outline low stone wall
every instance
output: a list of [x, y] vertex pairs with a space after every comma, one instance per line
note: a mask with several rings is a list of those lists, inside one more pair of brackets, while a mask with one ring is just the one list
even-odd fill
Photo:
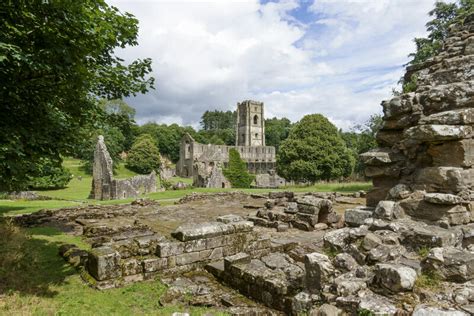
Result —
[[262, 303], [269, 307], [291, 314], [296, 315], [298, 311], [303, 311], [303, 309], [297, 310], [292, 306], [295, 300], [294, 296], [298, 294], [304, 287], [305, 274], [304, 265], [295, 261], [287, 255], [279, 252], [270, 254], [263, 256], [259, 259], [254, 259], [246, 253], [241, 252], [232, 256], [228, 256], [223, 261], [209, 265], [205, 268], [218, 278], [237, 290], [241, 293]]
[[133, 198], [148, 193], [157, 192], [156, 180], [156, 174], [154, 171], [148, 175], [139, 175], [126, 179], [112, 179], [112, 190], [111, 199], [118, 199]]
[[[95, 279], [94, 283], [97, 288], [102, 289], [119, 286], [125, 283], [138, 281], [151, 278], [160, 273], [169, 273], [189, 271], [203, 266], [209, 263], [240, 252], [244, 250], [250, 251], [253, 256], [259, 256], [272, 246], [269, 239], [261, 239], [253, 230], [253, 223], [242, 219], [238, 216], [229, 215], [220, 217], [214, 222], [180, 226], [172, 235], [174, 239], [167, 239], [143, 227], [130, 230], [124, 235], [119, 232], [115, 235], [111, 234], [104, 244], [98, 242], [96, 247], [89, 252], [86, 271]], [[90, 239], [95, 235], [103, 236], [108, 232], [97, 230], [84, 232]]]

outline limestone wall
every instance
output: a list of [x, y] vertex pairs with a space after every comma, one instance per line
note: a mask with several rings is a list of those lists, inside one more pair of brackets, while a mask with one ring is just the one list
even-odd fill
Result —
[[181, 141], [180, 154], [180, 159], [177, 164], [176, 169], [177, 175], [184, 177], [192, 177], [194, 174], [194, 166], [195, 162], [203, 164], [203, 168], [211, 168], [216, 164], [220, 163], [225, 167], [229, 159], [229, 152], [232, 148], [237, 150], [242, 158], [247, 164], [249, 171], [256, 174], [266, 173], [271, 170], [275, 170], [276, 166], [276, 152], [274, 146], [230, 146], [222, 145], [202, 144], [197, 142], [189, 135], [185, 135]]
[[114, 179], [113, 174], [113, 162], [105, 144], [103, 136], [101, 134], [98, 139], [94, 153], [93, 176], [92, 187], [90, 195], [91, 199], [106, 200], [123, 199], [137, 197], [143, 194], [157, 191], [157, 187], [156, 183], [157, 179], [155, 171], [152, 172], [148, 175], [140, 175], [125, 179]]
[[417, 87], [414, 92], [405, 93], [382, 103], [384, 115], [382, 128], [376, 136], [379, 148], [361, 155], [361, 158], [366, 165], [366, 174], [373, 179], [374, 189], [367, 194], [367, 204], [374, 207], [382, 200], [397, 201], [397, 214], [404, 214], [420, 219], [436, 222], [443, 225], [454, 225], [466, 223], [474, 219], [473, 213], [474, 153], [473, 127], [474, 119], [474, 82], [473, 78], [474, 60], [474, 15], [466, 19], [464, 26], [453, 26], [440, 54], [421, 64], [408, 67], [405, 78], [406, 82], [415, 75]]
[[[86, 268], [88, 272], [94, 279], [95, 287], [102, 289], [119, 286], [125, 283], [138, 281], [151, 278], [160, 273], [168, 273], [189, 271], [215, 261], [235, 254], [245, 250], [254, 256], [258, 256], [267, 252], [271, 245], [269, 239], [261, 239], [253, 230], [253, 222], [244, 221], [240, 216], [228, 215], [219, 218], [214, 222], [184, 225], [176, 229], [172, 235], [174, 239], [167, 239], [163, 237], [145, 229], [133, 233], [129, 232], [126, 239], [120, 238], [105, 245], [93, 248], [89, 253]], [[86, 233], [89, 238], [93, 238], [96, 234], [103, 237], [104, 232], [94, 230]], [[110, 235], [110, 239], [114, 240], [114, 235]], [[118, 237], [124, 234], [119, 232]]]

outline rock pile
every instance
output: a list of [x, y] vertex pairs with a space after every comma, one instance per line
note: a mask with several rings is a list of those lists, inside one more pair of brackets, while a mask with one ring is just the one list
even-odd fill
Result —
[[308, 194], [300, 197], [296, 197], [293, 192], [270, 192], [265, 203], [265, 207], [258, 210], [255, 216], [248, 217], [249, 220], [260, 226], [276, 228], [279, 231], [285, 231], [292, 227], [306, 231], [321, 230], [326, 229], [331, 225], [338, 223], [341, 218], [332, 208], [332, 198], [320, 195]]

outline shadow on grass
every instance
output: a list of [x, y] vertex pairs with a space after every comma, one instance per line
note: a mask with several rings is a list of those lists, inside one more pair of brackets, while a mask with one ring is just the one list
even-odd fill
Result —
[[27, 209], [27, 207], [21, 206], [6, 206], [0, 205], [0, 217], [3, 216], [4, 213], [7, 213], [13, 211], [20, 211], [26, 209]]
[[42, 227], [33, 229], [29, 232], [15, 226], [7, 220], [0, 220], [0, 254], [0, 294], [8, 294], [14, 292], [24, 295], [33, 295], [45, 297], [50, 297], [54, 296], [58, 293], [50, 288], [53, 286], [63, 284], [67, 277], [75, 273], [75, 270], [62, 259], [58, 254], [58, 248], [61, 243], [45, 240], [40, 236], [50, 236], [62, 234], [57, 230], [52, 228]]

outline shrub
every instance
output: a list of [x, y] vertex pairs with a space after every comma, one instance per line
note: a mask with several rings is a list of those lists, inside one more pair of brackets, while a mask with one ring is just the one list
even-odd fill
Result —
[[154, 170], [158, 173], [161, 163], [161, 159], [159, 151], [156, 143], [151, 135], [147, 134], [142, 134], [137, 138], [128, 154], [127, 159], [127, 168], [131, 170], [141, 174], [145, 174], [149, 173]]
[[224, 175], [231, 183], [232, 187], [237, 188], [249, 188], [251, 184], [255, 177], [248, 172], [247, 166], [245, 162], [241, 158], [239, 153], [236, 149], [232, 148], [229, 152], [229, 159], [228, 168], [223, 170]]

